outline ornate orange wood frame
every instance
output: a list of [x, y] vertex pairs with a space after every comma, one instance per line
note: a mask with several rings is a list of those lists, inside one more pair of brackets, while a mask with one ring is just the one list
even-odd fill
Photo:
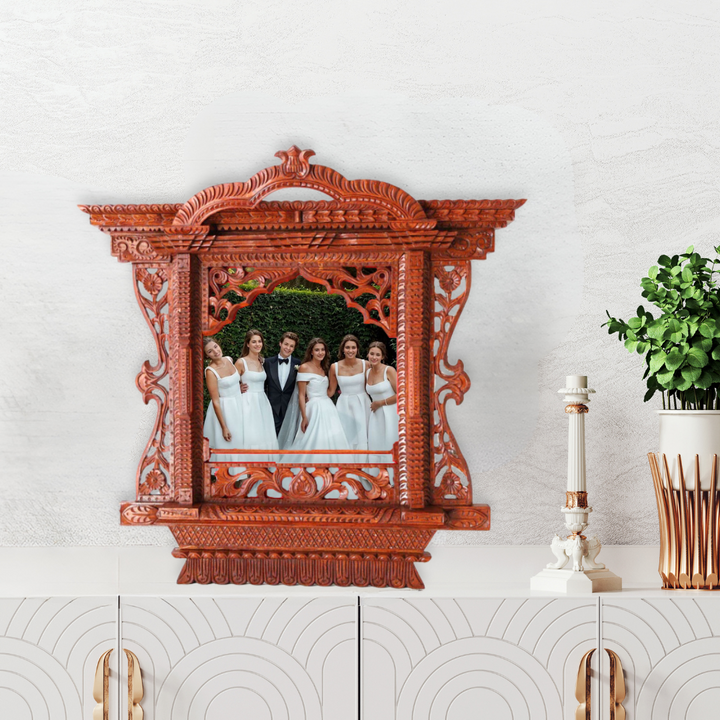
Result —
[[[180, 546], [172, 554], [187, 560], [177, 582], [328, 585], [423, 588], [414, 563], [431, 559], [425, 548], [437, 529], [487, 530], [490, 526], [490, 507], [473, 504], [469, 470], [446, 418], [447, 401], [461, 402], [471, 383], [460, 360], [453, 364], [448, 359], [448, 345], [470, 289], [470, 264], [494, 249], [494, 228], [507, 226], [524, 200], [418, 201], [399, 188], [380, 181], [346, 179], [333, 169], [308, 162], [314, 151], [293, 148], [276, 153], [282, 163], [262, 170], [246, 182], [218, 185], [199, 192], [185, 204], [80, 206], [96, 226], [111, 236], [113, 256], [133, 264], [135, 294], [156, 342], [157, 362], [145, 362], [136, 381], [146, 403], [157, 403], [156, 422], [138, 468], [136, 500], [120, 507], [123, 525], [168, 525]], [[287, 479], [289, 468], [257, 471], [276, 492], [249, 498], [235, 487], [222, 464], [210, 463], [207, 445], [203, 443], [203, 389], [202, 336], [215, 333], [258, 295], [299, 274], [325, 286], [397, 339], [398, 408], [401, 427], [392, 489], [383, 473], [368, 492], [356, 485], [356, 499], [347, 500], [347, 465], [341, 475], [321, 467], [312, 478], [304, 470], [283, 486], [279, 472]], [[332, 201], [265, 202], [264, 197], [281, 188], [311, 188], [332, 197]], [[259, 285], [252, 291], [239, 287], [253, 278]], [[324, 499], [330, 489], [340, 489], [339, 499]], [[235, 304], [226, 296], [229, 289], [241, 296]], [[210, 481], [211, 466], [219, 482]]]

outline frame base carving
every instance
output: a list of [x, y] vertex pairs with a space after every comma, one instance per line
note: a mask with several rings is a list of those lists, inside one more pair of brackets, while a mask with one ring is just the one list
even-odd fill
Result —
[[431, 507], [415, 510], [388, 506], [300, 505], [291, 506], [259, 503], [246, 505], [205, 503], [194, 506], [124, 503], [120, 517], [124, 525], [168, 525], [178, 544], [172, 555], [186, 560], [177, 583], [257, 584], [366, 586], [420, 589], [424, 587], [414, 564], [432, 559], [425, 549], [438, 529], [488, 530], [490, 526], [490, 508], [484, 505], [444, 508]]
[[239, 584], [299, 585], [379, 587], [423, 589], [424, 585], [415, 567], [415, 562], [425, 562], [431, 559], [430, 554], [425, 552], [380, 553], [336, 552], [288, 552], [249, 550], [206, 550], [178, 548], [173, 551], [174, 557], [185, 558], [186, 562], [178, 578], [178, 584]]

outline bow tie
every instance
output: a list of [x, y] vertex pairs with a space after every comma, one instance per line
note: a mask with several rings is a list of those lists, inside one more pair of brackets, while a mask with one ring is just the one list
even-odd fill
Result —
[[285, 364], [289, 362], [289, 358], [279, 358], [278, 361], [279, 364]]

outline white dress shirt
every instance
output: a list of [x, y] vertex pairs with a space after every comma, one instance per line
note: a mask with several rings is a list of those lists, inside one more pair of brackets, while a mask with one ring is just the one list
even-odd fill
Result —
[[[292, 355], [287, 360], [287, 362], [278, 362], [278, 377], [281, 388], [284, 389], [286, 383], [288, 378], [292, 361]], [[278, 361], [284, 360], [283, 356], [278, 353]]]

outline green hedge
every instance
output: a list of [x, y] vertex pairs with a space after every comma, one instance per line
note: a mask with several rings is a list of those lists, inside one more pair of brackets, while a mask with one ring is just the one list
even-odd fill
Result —
[[[358, 310], [348, 307], [341, 296], [307, 289], [291, 288], [277, 288], [271, 293], [258, 296], [250, 306], [239, 311], [234, 321], [216, 334], [215, 338], [225, 354], [235, 360], [240, 357], [246, 331], [252, 328], [260, 329], [265, 339], [264, 355], [269, 356], [277, 353], [281, 336], [287, 331], [294, 331], [301, 339], [293, 355], [302, 361], [308, 342], [315, 336], [322, 337], [329, 345], [333, 363], [336, 359], [338, 345], [345, 334], [355, 334], [361, 342], [361, 357], [366, 357], [368, 344], [377, 340], [385, 343], [389, 353], [389, 363], [395, 365], [396, 341], [389, 338], [381, 328], [372, 324], [364, 324], [362, 315]], [[209, 397], [205, 389], [205, 408], [209, 402]]]

